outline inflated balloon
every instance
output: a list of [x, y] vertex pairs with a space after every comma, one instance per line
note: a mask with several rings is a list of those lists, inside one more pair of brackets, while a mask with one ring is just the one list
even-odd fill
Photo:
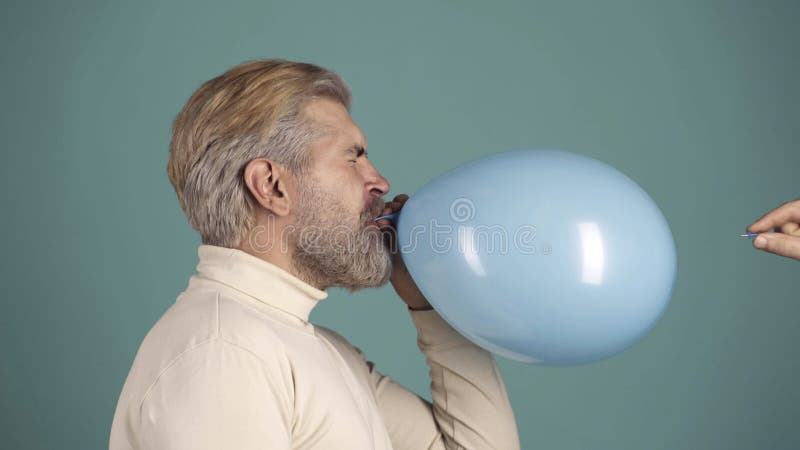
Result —
[[652, 328], [669, 303], [676, 274], [676, 253], [669, 226], [656, 204], [635, 182], [610, 166], [590, 158], [566, 152], [549, 150], [522, 150], [491, 155], [448, 172], [421, 188], [406, 202], [396, 222], [401, 255], [418, 287], [441, 316], [464, 336], [480, 346], [499, 355], [521, 362], [550, 365], [575, 365], [603, 359], [621, 351], [638, 341]]

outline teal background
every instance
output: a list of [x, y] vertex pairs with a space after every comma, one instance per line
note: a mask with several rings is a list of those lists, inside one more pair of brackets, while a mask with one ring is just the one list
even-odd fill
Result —
[[[598, 158], [625, 172], [651, 194], [669, 220], [678, 247], [679, 271], [673, 300], [660, 322], [642, 342], [609, 360], [573, 368], [544, 368], [498, 359], [516, 413], [523, 449], [787, 449], [800, 447], [798, 372], [800, 262], [756, 252], [737, 234], [763, 213], [800, 193], [799, 5], [796, 1], [741, 1], [361, 2], [33, 1], [3, 2], [0, 17], [1, 164], [0, 447], [7, 449], [86, 449], [106, 447], [116, 400], [141, 339], [184, 287], [196, 264], [199, 239], [186, 222], [165, 173], [171, 121], [193, 90], [207, 79], [246, 59], [280, 57], [314, 62], [342, 73], [354, 91], [353, 117], [368, 136], [371, 160], [392, 183], [392, 194], [411, 193], [444, 171], [483, 155], [515, 148], [558, 148]], [[380, 369], [427, 397], [427, 370], [402, 304], [389, 286], [352, 295], [335, 288], [311, 319], [337, 330], [366, 352]]]

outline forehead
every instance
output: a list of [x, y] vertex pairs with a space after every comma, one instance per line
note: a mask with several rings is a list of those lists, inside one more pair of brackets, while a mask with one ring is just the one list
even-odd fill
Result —
[[324, 156], [328, 153], [337, 153], [357, 145], [366, 148], [366, 140], [360, 128], [355, 124], [346, 108], [337, 101], [325, 98], [319, 98], [313, 100], [306, 105], [303, 111], [305, 117], [312, 121], [312, 126], [319, 129], [323, 132], [321, 137], [314, 141], [311, 146], [316, 156]]

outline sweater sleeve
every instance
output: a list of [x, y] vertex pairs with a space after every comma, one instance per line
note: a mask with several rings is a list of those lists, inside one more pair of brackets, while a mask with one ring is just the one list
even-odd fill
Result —
[[434, 311], [409, 311], [417, 330], [418, 346], [425, 356], [429, 369], [432, 404], [421, 398], [374, 369], [373, 363], [368, 364], [378, 403], [395, 450], [442, 449], [491, 449], [510, 450], [519, 449], [519, 438], [514, 416], [502, 377], [492, 355], [461, 336]]

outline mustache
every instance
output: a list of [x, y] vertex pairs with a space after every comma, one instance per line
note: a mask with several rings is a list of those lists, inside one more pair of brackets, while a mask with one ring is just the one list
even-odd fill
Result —
[[381, 198], [373, 198], [362, 213], [362, 217], [363, 221], [371, 220], [379, 216], [383, 211], [385, 207], [385, 201]]

